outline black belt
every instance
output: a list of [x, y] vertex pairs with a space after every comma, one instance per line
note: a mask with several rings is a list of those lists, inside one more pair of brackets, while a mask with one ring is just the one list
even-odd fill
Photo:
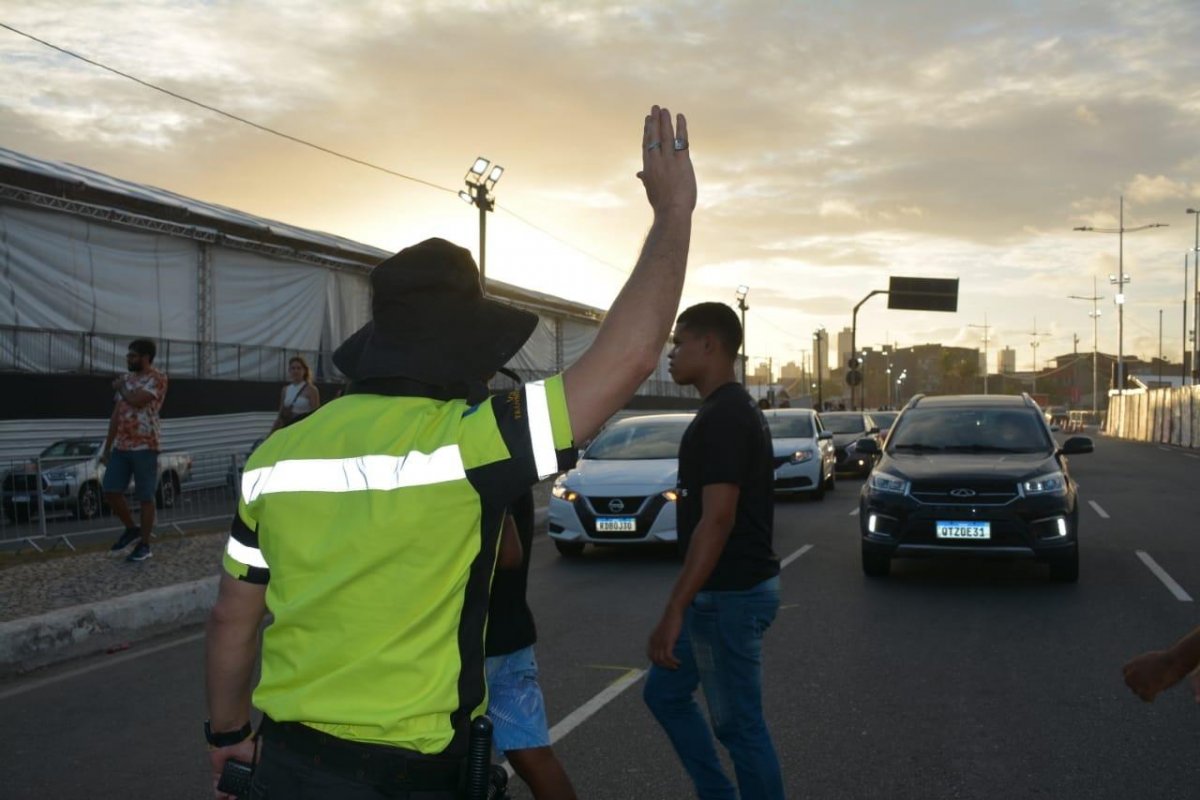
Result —
[[314, 766], [386, 791], [455, 791], [461, 788], [464, 777], [465, 759], [426, 755], [415, 751], [390, 746], [344, 740], [299, 723], [274, 721], [264, 715], [259, 733], [269, 746], [277, 746], [311, 761]]

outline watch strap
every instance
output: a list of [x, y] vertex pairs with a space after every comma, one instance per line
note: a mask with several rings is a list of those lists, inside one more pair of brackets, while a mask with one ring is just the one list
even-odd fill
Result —
[[207, 743], [214, 748], [226, 747], [238, 744], [249, 738], [253, 732], [252, 724], [248, 721], [242, 728], [232, 731], [214, 732], [211, 728], [210, 721], [206, 720], [204, 724], [204, 732]]

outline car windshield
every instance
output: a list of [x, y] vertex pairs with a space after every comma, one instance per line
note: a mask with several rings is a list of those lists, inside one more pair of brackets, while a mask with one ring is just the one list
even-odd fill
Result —
[[652, 419], [623, 421], [602, 432], [585, 452], [584, 458], [595, 460], [644, 460], [677, 458], [681, 439], [690, 422], [690, 419]]
[[955, 408], [917, 408], [906, 411], [904, 418], [890, 433], [888, 452], [901, 451], [925, 452], [930, 451], [1024, 453], [1040, 453], [1051, 449], [1052, 444], [1037, 415], [1029, 410], [990, 408], [977, 409]]
[[40, 454], [44, 458], [90, 457], [95, 454], [100, 446], [97, 442], [89, 441], [58, 441], [47, 448]]
[[769, 414], [766, 418], [773, 439], [802, 438], [814, 438], [814, 432], [812, 416], [807, 414]]
[[825, 429], [837, 434], [863, 433], [866, 429], [863, 414], [821, 414], [821, 420]]
[[880, 429], [888, 429], [898, 416], [898, 412], [872, 412], [872, 418]]

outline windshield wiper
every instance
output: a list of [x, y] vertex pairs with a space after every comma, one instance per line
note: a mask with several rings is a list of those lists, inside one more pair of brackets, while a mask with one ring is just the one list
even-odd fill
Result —
[[971, 445], [957, 445], [949, 447], [948, 449], [959, 451], [981, 453], [1028, 453], [1037, 451], [1032, 451], [1027, 448], [1016, 448], [993, 445], [979, 444], [973, 444]]
[[918, 452], [929, 452], [940, 451], [944, 449], [943, 447], [916, 443], [910, 444], [897, 444], [892, 447], [893, 450], [908, 450]]

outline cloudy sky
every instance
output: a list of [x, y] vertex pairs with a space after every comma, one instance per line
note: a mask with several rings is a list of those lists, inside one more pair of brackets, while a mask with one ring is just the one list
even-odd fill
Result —
[[1171, 226], [1125, 236], [1126, 352], [1157, 355], [1159, 308], [1164, 309], [1164, 351], [1179, 359], [1184, 262], [1200, 201], [1200, 20], [1194, 0], [1040, 1], [862, 0], [855, 2], [516, 2], [120, 1], [0, 0], [0, 22], [231, 113], [450, 190], [443, 191], [332, 158], [165, 96], [0, 29], [0, 145], [391, 249], [437, 234], [477, 249], [477, 215], [454, 195], [472, 158], [482, 154], [507, 168], [488, 227], [488, 276], [606, 308], [632, 266], [650, 217], [637, 179], [642, 118], [652, 102], [687, 114], [701, 194], [685, 301], [733, 300], [737, 285], [749, 285], [748, 345], [751, 355], [799, 361], [821, 324], [834, 332], [849, 324], [852, 305], [895, 275], [960, 278], [958, 314], [888, 311], [883, 297], [870, 300], [860, 313], [859, 343], [980, 345], [984, 315], [992, 326], [991, 349], [1014, 346], [1021, 370], [1032, 364], [1031, 331], [1042, 332], [1039, 359], [1092, 347], [1091, 304], [1066, 297], [1101, 293], [1100, 349], [1116, 352], [1118, 327], [1108, 275], [1117, 271], [1118, 236], [1071, 232], [1074, 225], [1115, 226], [1122, 192], [1127, 226], [1166, 222]]

